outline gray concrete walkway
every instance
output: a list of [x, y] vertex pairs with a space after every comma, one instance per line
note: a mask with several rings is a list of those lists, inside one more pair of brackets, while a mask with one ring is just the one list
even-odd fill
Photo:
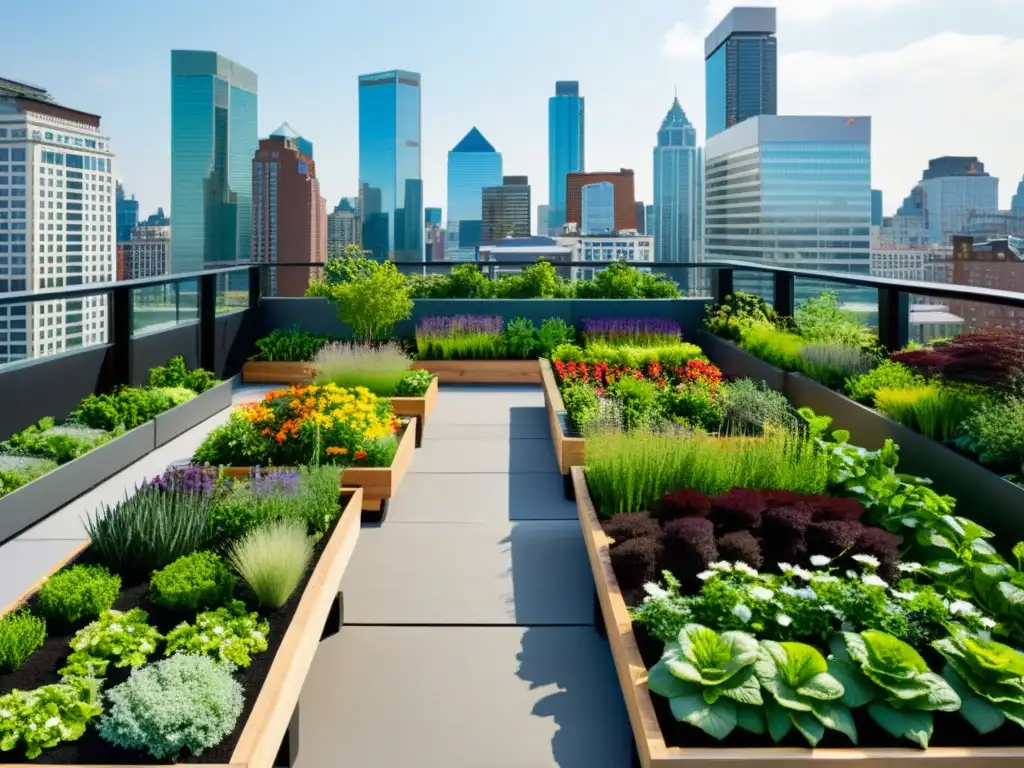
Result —
[[[383, 526], [364, 529], [344, 582], [346, 627], [321, 645], [301, 695], [299, 768], [628, 768], [632, 755], [632, 738], [607, 644], [593, 629], [592, 580], [573, 504], [564, 501], [539, 387], [444, 387], [416, 454]], [[161, 448], [0, 549], [0, 605], [7, 605], [85, 536], [81, 519], [192, 453], [210, 429], [228, 418], [226, 410]], [[266, 388], [238, 389], [235, 403], [256, 399]]]

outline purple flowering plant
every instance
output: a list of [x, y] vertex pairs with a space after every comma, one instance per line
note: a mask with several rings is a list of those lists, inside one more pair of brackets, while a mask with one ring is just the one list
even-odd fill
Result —
[[156, 487], [165, 492], [195, 493], [210, 497], [215, 492], [219, 473], [216, 468], [193, 465], [169, 469], [162, 474], [143, 484], [142, 488]]
[[683, 337], [679, 323], [659, 318], [593, 318], [584, 321], [583, 334], [586, 342], [601, 342], [616, 345], [645, 346], [654, 346], [678, 343]]

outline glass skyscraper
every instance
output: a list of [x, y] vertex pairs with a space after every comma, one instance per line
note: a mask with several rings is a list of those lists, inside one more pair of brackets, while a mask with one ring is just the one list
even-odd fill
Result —
[[448, 154], [447, 173], [447, 210], [448, 220], [446, 254], [447, 260], [474, 260], [475, 250], [482, 242], [482, 203], [483, 189], [487, 187], [500, 186], [503, 180], [502, 156], [474, 126]]
[[733, 9], [705, 40], [706, 82], [706, 134], [708, 139], [726, 129], [754, 116], [777, 114], [777, 67], [776, 8], [758, 8], [742, 7]]
[[208, 266], [251, 261], [252, 158], [258, 147], [257, 108], [258, 81], [255, 73], [215, 52], [175, 50], [171, 52], [171, 203], [174, 220], [171, 235], [171, 272], [176, 273], [200, 270]]
[[575, 81], [557, 81], [555, 95], [549, 99], [549, 198], [548, 224], [549, 230], [560, 230], [566, 219], [566, 177], [569, 172], [585, 170], [584, 158], [585, 154], [585, 99], [579, 95], [579, 83]]
[[[649, 222], [648, 230], [655, 238], [655, 261], [665, 263], [688, 263], [700, 261], [702, 196], [700, 182], [701, 170], [700, 155], [696, 143], [696, 132], [676, 97], [658, 130], [657, 145], [654, 149], [654, 222]], [[674, 276], [682, 289], [691, 289], [691, 273], [676, 269]]]
[[118, 243], [132, 241], [132, 232], [139, 223], [139, 203], [132, 194], [131, 198], [126, 198], [122, 184], [118, 182], [116, 186], [115, 207], [116, 229], [116, 239]]
[[581, 192], [581, 235], [599, 235], [614, 232], [615, 226], [614, 184], [604, 181], [583, 186]]
[[872, 189], [872, 207], [871, 222], [872, 226], [881, 226], [883, 222], [883, 194], [882, 190]]
[[[871, 179], [871, 118], [768, 116], [761, 116], [748, 120], [707, 140], [705, 180], [706, 229], [704, 251], [705, 260], [742, 259], [796, 268], [870, 274]], [[840, 288], [798, 280], [796, 288], [799, 299], [826, 287], [838, 289], [846, 302], [875, 302], [875, 290]], [[735, 277], [735, 287], [771, 298], [770, 277], [739, 273]]]
[[379, 260], [423, 261], [424, 214], [421, 167], [421, 107], [420, 74], [412, 72], [396, 70], [359, 76], [359, 182], [362, 225], [362, 248]]

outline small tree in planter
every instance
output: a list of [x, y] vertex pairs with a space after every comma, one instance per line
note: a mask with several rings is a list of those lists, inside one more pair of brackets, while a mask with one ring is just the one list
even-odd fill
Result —
[[357, 339], [370, 343], [386, 338], [390, 335], [396, 323], [410, 317], [413, 305], [405, 278], [391, 262], [379, 262], [369, 259], [361, 258], [352, 262], [345, 281], [331, 286], [330, 298], [337, 306], [337, 313], [342, 322], [351, 327]]

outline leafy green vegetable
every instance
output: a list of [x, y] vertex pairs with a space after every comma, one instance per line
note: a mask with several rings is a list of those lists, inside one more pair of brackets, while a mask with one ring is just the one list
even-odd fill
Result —
[[18, 609], [0, 618], [0, 670], [15, 671], [44, 643], [46, 636], [46, 623], [42, 618], [35, 616], [26, 609]]
[[182, 622], [167, 635], [166, 655], [170, 656], [176, 652], [206, 655], [216, 660], [230, 662], [240, 667], [248, 667], [252, 661], [252, 655], [267, 650], [268, 644], [266, 637], [269, 631], [269, 622], [259, 619], [258, 613], [247, 613], [244, 603], [235, 599], [226, 606], [213, 611], [200, 613], [193, 623]]
[[935, 641], [932, 646], [948, 660], [941, 674], [960, 696], [962, 703], [960, 714], [981, 734], [992, 732], [1002, 726], [1007, 718], [1024, 728], [1024, 654], [1004, 644], [971, 636], [963, 631], [952, 636]]
[[66, 666], [59, 672], [66, 678], [87, 678], [93, 676], [102, 677], [106, 675], [109, 662], [113, 661], [115, 667], [138, 667], [146, 663], [148, 658], [156, 649], [157, 643], [163, 638], [155, 628], [147, 624], [148, 614], [139, 607], [126, 612], [111, 610], [104, 611], [98, 619], [77, 632], [70, 643], [72, 652], [68, 657]]
[[845, 691], [844, 686], [831, 674], [825, 657], [813, 647], [802, 643], [761, 641], [759, 657], [755, 665], [756, 675], [763, 689], [772, 695], [765, 703], [768, 731], [776, 742], [782, 741], [794, 725], [811, 746], [816, 746], [824, 735], [826, 727], [847, 735], [853, 743], [857, 744], [857, 732], [850, 709], [841, 701]]
[[830, 641], [831, 656], [828, 661], [828, 670], [844, 687], [843, 702], [847, 707], [855, 708], [867, 705], [868, 713], [883, 729], [896, 738], [905, 738], [926, 749], [933, 730], [933, 711], [958, 711], [962, 702], [952, 686], [941, 676], [930, 671], [926, 662], [911, 646], [882, 632], [869, 630], [859, 634], [844, 633]]
[[74, 565], [50, 577], [42, 586], [38, 594], [39, 609], [44, 616], [51, 619], [73, 623], [83, 618], [94, 618], [113, 605], [121, 589], [121, 579], [102, 566], [90, 565]]
[[39, 757], [44, 749], [52, 748], [62, 742], [77, 741], [85, 732], [87, 722], [102, 712], [98, 699], [98, 687], [95, 680], [87, 680], [48, 685], [30, 691], [16, 690], [0, 697], [0, 751], [8, 752], [23, 743], [26, 755], [30, 760]]
[[153, 573], [150, 581], [149, 596], [158, 605], [182, 612], [194, 613], [200, 610], [218, 607], [231, 599], [236, 580], [230, 569], [220, 557], [210, 552], [200, 551], [183, 556], [164, 568]]
[[728, 736], [737, 726], [752, 733], [761, 734], [765, 732], [765, 723], [759, 707], [763, 701], [754, 665], [758, 657], [759, 645], [753, 636], [740, 632], [718, 633], [701, 625], [689, 624], [679, 633], [677, 641], [667, 644], [662, 658], [649, 672], [648, 685], [651, 691], [669, 699], [672, 713], [679, 720], [699, 728], [712, 737], [721, 740]]

